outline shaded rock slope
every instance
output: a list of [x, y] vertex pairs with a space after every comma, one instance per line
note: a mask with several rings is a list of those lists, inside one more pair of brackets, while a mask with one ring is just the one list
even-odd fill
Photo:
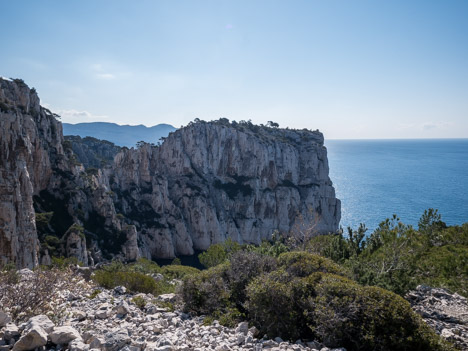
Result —
[[312, 226], [317, 234], [337, 231], [340, 218], [340, 204], [328, 175], [328, 162], [322, 134], [317, 131], [284, 129], [255, 126], [248, 122], [232, 123], [224, 119], [214, 122], [197, 122], [170, 134], [160, 146], [142, 144], [136, 149], [120, 148], [110, 143], [91, 138], [63, 138], [62, 127], [54, 114], [41, 106], [36, 92], [21, 81], [0, 80], [0, 258], [3, 263], [12, 262], [22, 268], [50, 262], [51, 256], [73, 256], [86, 265], [117, 256], [125, 260], [134, 260], [140, 257], [155, 258], [170, 258], [180, 255], [189, 255], [229, 238], [241, 243], [258, 243], [270, 237], [273, 231], [290, 232], [299, 227]]
[[65, 136], [73, 135], [83, 137], [81, 138], [91, 137], [103, 140], [107, 140], [121, 147], [135, 147], [139, 141], [144, 141], [152, 143], [157, 143], [161, 137], [165, 137], [171, 132], [175, 131], [176, 128], [168, 124], [159, 124], [151, 127], [147, 127], [143, 125], [129, 126], [131, 125], [119, 125], [114, 123], [102, 122], [90, 122], [88, 123], [79, 123], [75, 124], [63, 123], [63, 130]]
[[416, 289], [410, 292], [406, 296], [407, 300], [411, 303], [413, 309], [420, 314], [424, 321], [434, 329], [439, 335], [452, 342], [462, 350], [468, 350], [468, 300], [464, 297], [456, 293], [452, 294], [448, 290], [440, 288], [433, 288], [423, 285], [419, 285]]

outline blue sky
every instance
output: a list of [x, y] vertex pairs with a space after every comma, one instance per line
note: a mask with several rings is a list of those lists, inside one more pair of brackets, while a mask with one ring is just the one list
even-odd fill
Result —
[[210, 120], [222, 117], [264, 123], [272, 119], [285, 127], [320, 129], [327, 138], [397, 138], [468, 137], [468, 1], [252, 1], [103, 1], [48, 1], [0, 0], [1, 26], [0, 76], [23, 79], [38, 90], [42, 103], [61, 115], [64, 122], [108, 121], [123, 124], [146, 124], [170, 123], [179, 128], [195, 118]]

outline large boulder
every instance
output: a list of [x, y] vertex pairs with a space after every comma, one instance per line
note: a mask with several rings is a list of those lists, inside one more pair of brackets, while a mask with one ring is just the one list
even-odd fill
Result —
[[34, 326], [39, 326], [48, 333], [52, 332], [55, 326], [55, 324], [45, 315], [38, 315], [29, 319], [27, 323], [24, 326], [24, 330], [26, 330], [30, 329]]
[[11, 317], [3, 311], [0, 310], [0, 328], [6, 326], [10, 321], [11, 323]]
[[24, 331], [20, 339], [14, 344], [13, 351], [24, 351], [33, 350], [39, 347], [45, 346], [47, 343], [47, 338], [48, 334], [42, 327], [36, 324], [34, 324]]
[[18, 337], [20, 334], [19, 329], [16, 325], [12, 323], [8, 323], [2, 330], [3, 334], [3, 339], [8, 342], [12, 339]]
[[59, 327], [55, 327], [52, 333], [49, 334], [50, 340], [55, 344], [60, 345], [64, 345], [68, 344], [73, 340], [77, 339], [81, 339], [81, 337], [78, 331], [74, 328], [70, 326], [63, 326]]

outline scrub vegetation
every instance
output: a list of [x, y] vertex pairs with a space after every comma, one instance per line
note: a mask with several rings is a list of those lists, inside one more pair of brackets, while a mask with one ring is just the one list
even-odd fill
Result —
[[271, 337], [279, 336], [287, 340], [306, 339], [316, 339], [331, 347], [343, 346], [349, 350], [449, 350], [453, 347], [436, 335], [412, 309], [403, 296], [410, 290], [421, 284], [445, 288], [463, 295], [468, 296], [468, 223], [461, 226], [447, 226], [442, 220], [437, 210], [429, 209], [422, 215], [417, 228], [401, 223], [397, 216], [384, 220], [375, 231], [368, 236], [364, 224], [355, 230], [348, 228], [346, 234], [316, 236], [299, 246], [293, 244], [288, 235], [282, 236], [275, 233], [273, 240], [257, 246], [249, 245], [235, 245], [231, 242], [214, 245], [200, 256], [200, 262], [209, 268], [196, 274], [186, 276], [180, 292], [186, 311], [208, 316], [230, 326], [247, 319], [263, 333]]

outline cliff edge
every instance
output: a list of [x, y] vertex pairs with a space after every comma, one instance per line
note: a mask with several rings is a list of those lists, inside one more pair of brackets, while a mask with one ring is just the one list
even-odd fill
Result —
[[21, 268], [50, 262], [51, 256], [73, 256], [86, 265], [108, 258], [120, 257], [125, 260], [134, 260], [140, 257], [154, 258], [170, 258], [180, 255], [190, 255], [229, 238], [240, 243], [257, 243], [270, 238], [274, 230], [289, 234], [304, 227], [313, 228], [314, 234], [334, 232], [339, 228], [340, 204], [328, 175], [327, 151], [323, 144], [323, 135], [317, 131], [284, 129], [254, 125], [249, 122], [230, 123], [226, 118], [211, 122], [198, 121], [169, 134], [161, 145], [143, 144], [131, 149], [115, 147], [95, 139], [68, 138], [64, 142], [61, 124], [53, 113], [41, 106], [35, 90], [29, 89], [23, 81], [0, 79], [0, 258], [3, 263], [13, 262]]

